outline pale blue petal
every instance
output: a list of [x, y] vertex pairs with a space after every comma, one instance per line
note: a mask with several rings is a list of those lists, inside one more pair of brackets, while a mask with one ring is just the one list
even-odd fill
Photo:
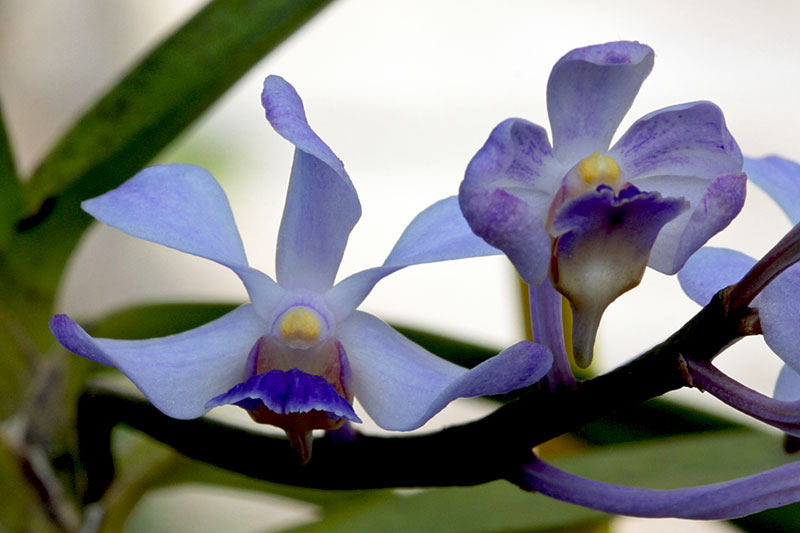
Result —
[[420, 426], [456, 398], [504, 393], [536, 383], [545, 375], [552, 363], [552, 355], [546, 347], [527, 342], [518, 343], [469, 371], [439, 358], [410, 341], [372, 315], [357, 311], [339, 327], [337, 334], [347, 353], [354, 377], [355, 396], [378, 425], [388, 430], [410, 430]]
[[547, 105], [553, 136], [553, 146], [556, 157], [562, 162], [570, 166], [595, 152], [605, 153], [620, 122], [630, 107], [644, 80], [653, 68], [654, 54], [650, 47], [634, 42], [619, 41], [577, 49], [568, 53], [557, 62], [550, 75], [547, 90]]
[[82, 203], [83, 209], [98, 220], [130, 235], [215, 261], [232, 269], [243, 281], [253, 302], [260, 308], [268, 308], [279, 296], [281, 289], [266, 275], [249, 267], [241, 240], [225, 193], [211, 174], [201, 167], [181, 164], [147, 167], [114, 190]]
[[509, 119], [496, 126], [487, 141], [470, 162], [459, 192], [461, 210], [473, 231], [488, 243], [504, 252], [526, 282], [533, 284], [541, 283], [547, 276], [551, 238], [544, 227], [553, 198], [567, 169], [553, 157], [546, 132], [540, 127], [522, 119]]
[[243, 246], [226, 196], [214, 177], [205, 169], [193, 165], [173, 164], [145, 168], [120, 186], [100, 196], [83, 202], [82, 208], [98, 220], [130, 235], [215, 261], [229, 267], [244, 266], [248, 264]]
[[343, 255], [349, 234], [361, 215], [361, 207], [355, 190], [341, 162], [308, 125], [302, 101], [293, 87], [280, 77], [270, 76], [265, 80], [262, 101], [268, 121], [278, 133], [292, 143], [296, 148], [286, 203], [279, 233], [276, 263], [278, 282], [285, 287], [322, 291], [331, 287]]
[[227, 391], [241, 381], [248, 353], [259, 337], [266, 333], [266, 326], [250, 305], [244, 305], [218, 319], [192, 330], [166, 337], [143, 340], [118, 340], [92, 337], [66, 315], [55, 315], [50, 322], [50, 328], [57, 340], [68, 350], [99, 363], [116, 367], [130, 379], [159, 410], [174, 418], [186, 419], [199, 417], [207, 411], [205, 404], [212, 398]]
[[617, 161], [625, 178], [641, 188], [637, 179], [650, 176], [676, 175], [701, 177], [709, 180], [724, 174], [738, 173], [742, 171], [742, 156], [738, 146], [728, 130], [721, 110], [714, 103], [700, 101], [668, 107], [649, 114], [637, 121], [610, 150], [609, 155]]
[[376, 283], [388, 275], [402, 268], [412, 265], [472, 257], [495, 255], [502, 253], [474, 234], [461, 213], [457, 197], [453, 196], [435, 203], [415, 217], [402, 234], [382, 266], [366, 270], [350, 276], [333, 287], [326, 296], [336, 316], [342, 320], [351, 314], [371, 291]]
[[731, 174], [718, 177], [712, 180], [681, 176], [664, 176], [645, 178], [634, 182], [640, 190], [660, 193], [664, 196], [682, 197], [691, 203], [689, 210], [664, 226], [658, 236], [652, 250], [648, 264], [651, 268], [670, 275], [677, 273], [683, 266], [687, 259], [714, 235], [726, 227], [736, 217], [743, 207], [746, 193], [746, 176], [742, 174]]
[[500, 250], [489, 245], [482, 239], [473, 233], [461, 212], [457, 196], [453, 196], [435, 203], [416, 216], [405, 230], [384, 262], [384, 266], [405, 266], [471, 257], [487, 256], [501, 254]]
[[684, 292], [694, 301], [702, 306], [707, 305], [718, 291], [739, 281], [744, 275], [757, 261], [740, 252], [732, 250], [712, 247], [704, 247], [691, 256], [678, 274], [679, 281]]
[[773, 395], [775, 400], [787, 402], [795, 402], [800, 401], [800, 374], [787, 365], [784, 365], [781, 369], [775, 387]]
[[800, 372], [800, 342], [798, 342], [798, 327], [800, 320], [800, 266], [796, 265], [786, 270], [765, 287], [754, 303], [757, 308], [765, 342], [783, 361], [797, 372]]
[[775, 156], [771, 156], [760, 159], [745, 158], [744, 171], [750, 180], [770, 195], [779, 205], [787, 215], [794, 226], [800, 221], [800, 165], [792, 161]]

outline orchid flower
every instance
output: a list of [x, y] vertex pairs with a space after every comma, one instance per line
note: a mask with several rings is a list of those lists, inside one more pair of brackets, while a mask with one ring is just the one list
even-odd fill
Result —
[[[709, 364], [690, 369], [695, 383], [735, 408], [796, 436], [800, 436], [800, 345], [797, 341], [797, 325], [800, 321], [800, 265], [795, 264], [786, 269], [760, 291], [750, 305], [758, 311], [759, 321], [765, 342], [786, 363], [779, 375], [772, 399], [751, 390], [725, 375]], [[704, 246], [688, 260], [678, 276], [684, 292], [699, 305], [706, 305], [718, 291], [737, 282], [756, 264], [756, 260], [738, 251]], [[794, 225], [800, 224], [800, 164], [781, 158], [773, 156], [760, 159], [745, 158], [744, 168], [749, 179], [770, 195], [779, 205]]]
[[694, 251], [737, 216], [744, 202], [746, 177], [741, 173], [742, 157], [719, 108], [709, 102], [699, 101], [665, 108], [642, 117], [609, 148], [614, 133], [653, 66], [653, 49], [635, 42], [614, 42], [572, 50], [558, 61], [551, 72], [547, 88], [547, 105], [553, 139], [552, 148], [544, 128], [517, 117], [500, 123], [469, 164], [459, 194], [460, 206], [472, 230], [492, 245], [506, 253], [524, 280], [533, 287], [543, 284], [549, 275], [554, 287], [570, 300], [574, 318], [573, 343], [576, 364], [586, 367], [591, 362], [596, 331], [605, 308], [620, 295], [640, 283], [646, 264], [665, 274], [675, 274]]
[[408, 265], [498, 253], [473, 234], [461, 216], [455, 196], [437, 203], [421, 213], [407, 228], [382, 266], [361, 272], [333, 285], [349, 234], [362, 213], [358, 197], [342, 163], [308, 125], [302, 102], [295, 89], [280, 77], [266, 78], [261, 99], [269, 122], [276, 131], [295, 146], [295, 156], [278, 241], [276, 259], [277, 281], [250, 267], [225, 194], [211, 174], [202, 168], [186, 165], [155, 166], [143, 170], [115, 190], [84, 202], [81, 207], [95, 218], [126, 233], [217, 262], [231, 269], [243, 281], [251, 301], [201, 327], [167, 337], [136, 341], [93, 338], [65, 314], [52, 317], [50, 328], [60, 343], [75, 354], [122, 370], [157, 408], [174, 419], [196, 418], [218, 405], [233, 404], [246, 409], [254, 420], [283, 428], [303, 461], [310, 459], [312, 429], [337, 429], [346, 421], [361, 422], [351, 404], [356, 397], [379, 426], [392, 430], [410, 430], [420, 426], [455, 398], [503, 393], [535, 383], [545, 374], [553, 359], [547, 347], [521, 342], [470, 370], [445, 362], [405, 338], [377, 318], [356, 309], [380, 278]]

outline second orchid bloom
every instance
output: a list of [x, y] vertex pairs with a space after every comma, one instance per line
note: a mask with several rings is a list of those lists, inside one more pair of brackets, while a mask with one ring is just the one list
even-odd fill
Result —
[[595, 334], [606, 307], [621, 294], [639, 284], [646, 265], [666, 274], [675, 274], [692, 253], [723, 228], [739, 213], [746, 195], [741, 152], [726, 127], [722, 112], [712, 103], [700, 101], [665, 108], [642, 117], [610, 148], [611, 139], [653, 66], [654, 54], [650, 47], [634, 42], [614, 42], [572, 50], [558, 61], [551, 72], [547, 88], [547, 105], [553, 140], [552, 147], [543, 128], [525, 120], [513, 118], [499, 124], [469, 164], [459, 195], [461, 208], [472, 229], [492, 245], [504, 251], [528, 285], [536, 286], [549, 281], [570, 301], [574, 317], [573, 346], [576, 364], [586, 367], [592, 361]]

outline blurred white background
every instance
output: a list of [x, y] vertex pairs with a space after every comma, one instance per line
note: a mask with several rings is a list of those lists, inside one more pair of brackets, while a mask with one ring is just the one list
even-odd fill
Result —
[[[619, 0], [550, 2], [530, 1], [408, 0], [402, 3], [338, 0], [261, 62], [159, 159], [163, 162], [197, 163], [207, 167], [220, 180], [229, 197], [252, 264], [272, 275], [275, 245], [293, 148], [269, 128], [258, 100], [264, 76], [277, 73], [293, 83], [304, 100], [311, 125], [343, 161], [360, 195], [364, 215], [351, 236], [340, 277], [380, 263], [413, 215], [440, 198], [455, 194], [467, 163], [497, 123], [514, 115], [548, 127], [544, 90], [552, 64], [571, 48], [620, 39], [640, 40], [656, 49], [656, 65], [619, 132], [643, 114], [665, 106], [700, 99], [712, 100], [724, 109], [730, 130], [747, 156], [778, 154], [800, 160], [800, 108], [798, 101], [800, 35], [796, 30], [800, 4], [790, 1], [675, 0], [657, 3]], [[198, 0], [1, 0], [0, 5], [0, 97], [21, 171], [29, 173], [47, 149], [80, 113], [143, 54], [204, 4]], [[89, 318], [135, 303], [159, 301], [237, 301], [247, 297], [235, 276], [215, 264], [137, 240], [98, 225], [87, 234], [67, 274], [58, 308], [80, 318]], [[388, 321], [427, 329], [500, 348], [520, 340], [523, 334], [515, 277], [505, 258], [497, 257], [410, 268], [383, 281], [361, 307]], [[613, 304], [603, 319], [595, 366], [598, 371], [608, 370], [665, 338], [698, 310], [680, 291], [676, 279], [649, 271], [642, 285]], [[711, 243], [759, 256], [789, 228], [789, 222], [767, 197], [751, 186], [744, 214]], [[769, 393], [779, 364], [757, 338], [742, 342], [718, 361], [724, 369]], [[715, 400], [684, 390], [675, 398], [720, 409]], [[241, 531], [261, 530], [263, 523], [244, 522]]]

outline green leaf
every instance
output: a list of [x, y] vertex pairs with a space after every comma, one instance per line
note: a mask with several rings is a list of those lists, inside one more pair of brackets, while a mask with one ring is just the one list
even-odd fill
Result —
[[349, 533], [380, 531], [384, 533], [413, 531], [417, 533], [432, 532], [484, 533], [489, 532], [562, 530], [566, 527], [573, 527], [605, 520], [608, 516], [599, 512], [550, 499], [540, 495], [527, 493], [506, 482], [498, 481], [475, 487], [439, 489], [434, 489], [415, 494], [394, 496], [376, 501], [369, 501], [353, 506], [339, 507], [323, 512], [323, 519], [319, 522], [289, 530], [296, 533], [336, 532]]
[[0, 250], [4, 249], [9, 241], [22, 206], [22, 190], [15, 166], [14, 158], [3, 119], [2, 106], [0, 106], [0, 191], [3, 191], [0, 195]]
[[139, 433], [119, 428], [114, 434], [114, 453], [118, 470], [115, 480], [101, 501], [106, 510], [100, 533], [121, 531], [128, 517], [144, 495], [149, 491], [189, 483], [199, 483], [241, 490], [272, 494], [307, 502], [325, 508], [351, 505], [355, 502], [374, 501], [391, 496], [391, 491], [332, 491], [316, 489], [307, 489], [265, 482], [182, 457], [165, 446]]
[[168, 303], [139, 306], [120, 311], [106, 317], [91, 328], [92, 334], [96, 336], [120, 339], [143, 339], [170, 335], [194, 328], [216, 319], [236, 308], [237, 304], [219, 303]]
[[165, 147], [251, 67], [331, 0], [214, 0], [151, 53], [79, 120], [57, 144], [26, 184], [25, 213], [29, 216], [18, 223], [18, 232], [8, 246], [15, 251], [0, 260], [0, 277], [16, 301], [27, 296], [21, 293], [27, 291], [50, 307], [65, 264], [81, 235], [93, 219], [80, 210], [80, 202], [117, 186], [137, 172]]
[[742, 428], [741, 425], [724, 418], [658, 398], [633, 407], [616, 412], [584, 425], [571, 433], [571, 434], [592, 445], [607, 445], [670, 437], [686, 434]]
[[150, 54], [101, 100], [67, 133], [31, 177], [28, 209], [36, 209], [46, 197], [57, 195], [78, 178], [96, 181], [95, 190], [104, 191], [121, 183], [150, 160], [217, 99], [257, 61], [316, 13], [328, 0], [216, 0], [209, 4]]
[[0, 438], [0, 502], [0, 532], [28, 531], [31, 526], [35, 522], [32, 515], [38, 515], [43, 514], [42, 509], [37, 505], [39, 501], [33, 488], [24, 475], [20, 460], [9, 448], [4, 441]]

